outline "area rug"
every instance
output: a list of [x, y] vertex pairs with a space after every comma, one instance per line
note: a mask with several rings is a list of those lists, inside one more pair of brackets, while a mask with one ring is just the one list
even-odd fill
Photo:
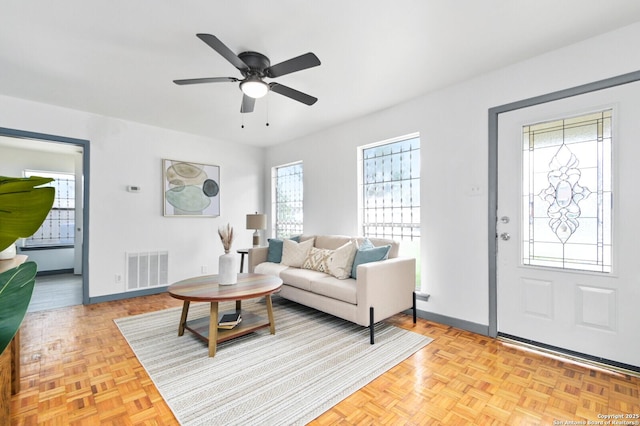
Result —
[[[276, 335], [269, 334], [268, 328], [218, 345], [216, 356], [209, 359], [206, 344], [187, 331], [179, 338], [177, 331], [181, 310], [177, 308], [117, 319], [115, 322], [178, 420], [183, 425], [290, 425], [307, 423], [429, 343], [431, 338], [384, 323], [375, 325], [375, 345], [369, 345], [368, 329], [275, 296], [273, 301]], [[209, 315], [209, 303], [190, 303], [189, 320]], [[259, 314], [266, 313], [264, 300], [243, 302], [243, 308]], [[220, 311], [234, 309], [234, 304], [220, 304]]]

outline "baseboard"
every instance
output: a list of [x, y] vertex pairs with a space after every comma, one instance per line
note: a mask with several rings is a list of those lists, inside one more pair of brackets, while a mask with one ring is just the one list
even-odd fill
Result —
[[[468, 321], [457, 318], [447, 316], [425, 311], [417, 309], [417, 317], [442, 324], [450, 326], [478, 334], [489, 336], [489, 326]], [[406, 310], [404, 313], [412, 316], [412, 310]]]
[[70, 274], [74, 273], [74, 268], [70, 268], [68, 269], [49, 270], [43, 271], [37, 271], [36, 277], [37, 276], [59, 275], [61, 274]]
[[[417, 310], [417, 317], [475, 333], [489, 336], [489, 329], [488, 325], [483, 325], [460, 319], [446, 316], [425, 311]], [[113, 294], [89, 298], [89, 304], [99, 303], [126, 299], [136, 297], [163, 293], [167, 291], [168, 286], [164, 286], [122, 293]], [[412, 310], [410, 309], [403, 312], [412, 316]]]
[[88, 304], [92, 304], [113, 301], [122, 300], [142, 296], [152, 295], [156, 294], [165, 293], [167, 290], [168, 286], [163, 286], [161, 287], [157, 287], [127, 292], [94, 297], [89, 298]]
[[[417, 317], [442, 324], [447, 325], [471, 332], [488, 336], [489, 330], [488, 325], [479, 324], [456, 318], [433, 313], [421, 310], [417, 310]], [[164, 286], [128, 292], [95, 297], [90, 297], [88, 304], [92, 304], [113, 301], [122, 300], [135, 297], [157, 294], [163, 293], [167, 291], [168, 286]], [[412, 310], [410, 309], [403, 312], [412, 316]]]

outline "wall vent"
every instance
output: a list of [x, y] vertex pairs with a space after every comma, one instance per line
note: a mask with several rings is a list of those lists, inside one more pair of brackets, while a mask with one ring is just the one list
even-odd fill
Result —
[[156, 252], [126, 253], [126, 257], [127, 271], [126, 275], [127, 279], [126, 288], [129, 291], [168, 285], [168, 251], [160, 251]]

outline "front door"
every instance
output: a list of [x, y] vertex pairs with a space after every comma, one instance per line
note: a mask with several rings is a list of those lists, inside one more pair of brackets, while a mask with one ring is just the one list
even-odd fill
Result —
[[497, 324], [498, 334], [512, 336], [632, 366], [640, 366], [640, 230], [640, 81], [500, 114], [498, 125]]

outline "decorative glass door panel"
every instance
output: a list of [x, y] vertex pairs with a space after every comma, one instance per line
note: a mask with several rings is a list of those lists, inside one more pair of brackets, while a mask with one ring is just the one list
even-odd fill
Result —
[[523, 126], [522, 168], [523, 172], [522, 263], [527, 265], [602, 272], [609, 273], [612, 265], [611, 236], [612, 207], [611, 164], [612, 137], [611, 130], [612, 110], [608, 109], [600, 112]]

